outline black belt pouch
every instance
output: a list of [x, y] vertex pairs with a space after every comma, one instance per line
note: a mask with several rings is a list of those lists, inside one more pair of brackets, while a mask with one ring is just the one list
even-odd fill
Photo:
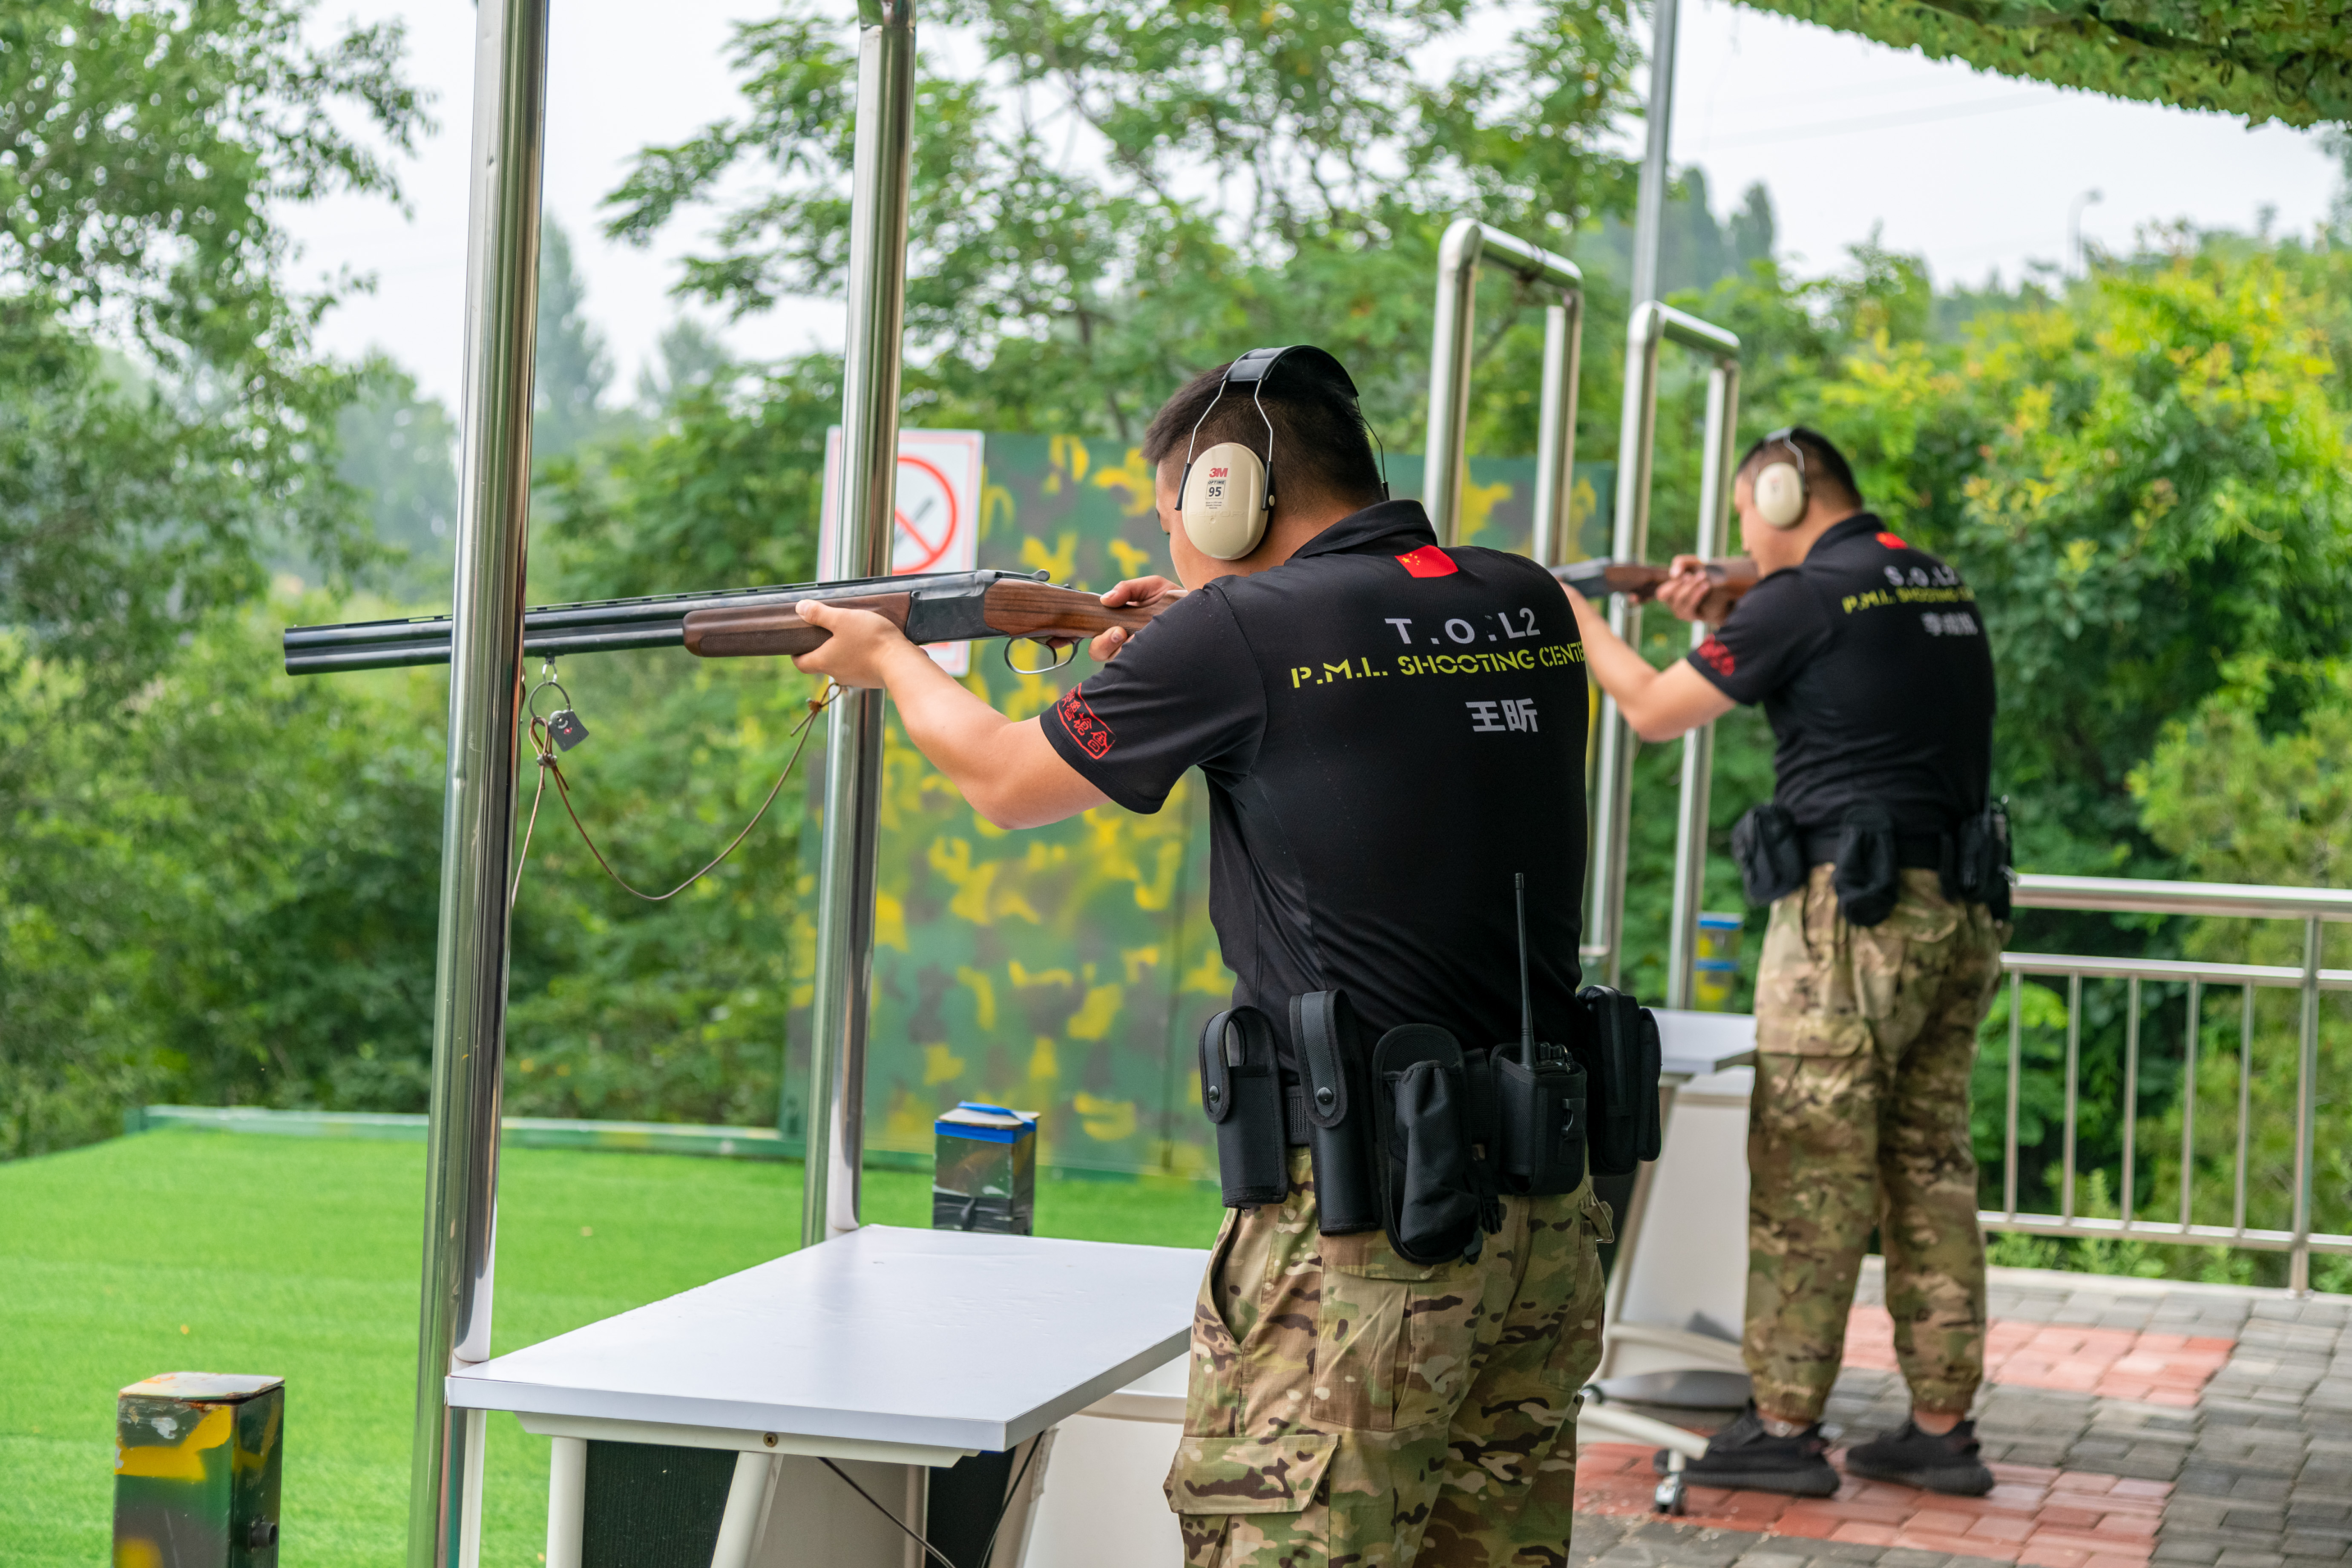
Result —
[[1607, 987], [1590, 986], [1579, 993], [1587, 1029], [1583, 1053], [1591, 1084], [1590, 1152], [1591, 1167], [1596, 1174], [1622, 1176], [1633, 1173], [1640, 1163], [1657, 1159], [1663, 1141], [1657, 1094], [1662, 1054], [1655, 1018], [1633, 997]]
[[1557, 1046], [1539, 1043], [1527, 1048], [1516, 1042], [1493, 1047], [1490, 1058], [1496, 1100], [1501, 1186], [1509, 1193], [1529, 1195], [1553, 1195], [1573, 1192], [1583, 1181], [1586, 1160], [1589, 1080], [1587, 1072]]
[[1228, 1208], [1248, 1208], [1284, 1202], [1289, 1192], [1282, 1088], [1272, 1023], [1259, 1010], [1243, 1005], [1214, 1016], [1202, 1031], [1200, 1056], [1203, 1108], [1215, 1127], [1223, 1203]]
[[1468, 1085], [1462, 1049], [1453, 1035], [1433, 1025], [1402, 1025], [1387, 1032], [1373, 1048], [1371, 1076], [1383, 1227], [1394, 1250], [1408, 1262], [1430, 1266], [1475, 1254], [1481, 1236], [1482, 1206], [1475, 1184]]
[[1370, 1131], [1373, 1113], [1355, 1017], [1344, 991], [1329, 990], [1292, 998], [1289, 1019], [1305, 1083], [1305, 1104], [1321, 1234], [1344, 1235], [1381, 1229], [1381, 1212]]
[[1731, 852], [1740, 872], [1747, 899], [1751, 904], [1767, 906], [1805, 885], [1811, 873], [1801, 834], [1792, 815], [1776, 803], [1767, 802], [1751, 808], [1734, 826], [1730, 841]]
[[1960, 900], [1985, 903], [1995, 919], [2008, 921], [2011, 912], [2011, 860], [2009, 823], [2004, 803], [1997, 801], [1981, 813], [1963, 820], [1958, 830], [1954, 874], [1946, 886], [1947, 894]]
[[1894, 910], [1900, 892], [1900, 870], [1895, 830], [1885, 809], [1868, 803], [1849, 805], [1842, 820], [1833, 881], [1842, 916], [1852, 925], [1869, 929], [1882, 923]]

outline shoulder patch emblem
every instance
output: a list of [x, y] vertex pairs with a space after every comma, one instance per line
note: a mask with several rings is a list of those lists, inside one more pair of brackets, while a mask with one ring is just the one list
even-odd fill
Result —
[[1711, 636], [1701, 644], [1696, 651], [1698, 657], [1723, 677], [1728, 678], [1734, 675], [1736, 667], [1735, 657], [1730, 649], [1717, 637]]
[[1077, 688], [1074, 687], [1056, 703], [1056, 713], [1072, 737], [1090, 757], [1099, 761], [1112, 749], [1114, 739], [1112, 732], [1097, 717], [1085, 700]]
[[1876, 542], [1888, 550], [1906, 550], [1909, 548], [1904, 540], [1890, 531], [1881, 531], [1875, 536]]
[[1412, 576], [1418, 578], [1437, 577], [1457, 574], [1458, 564], [1439, 546], [1431, 543], [1395, 557]]

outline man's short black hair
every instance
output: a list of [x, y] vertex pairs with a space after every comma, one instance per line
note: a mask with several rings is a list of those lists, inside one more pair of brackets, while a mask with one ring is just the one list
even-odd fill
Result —
[[1277, 498], [1294, 500], [1311, 499], [1369, 506], [1381, 499], [1382, 482], [1367, 426], [1352, 388], [1306, 354], [1286, 355], [1261, 383], [1227, 387], [1221, 401], [1217, 396], [1230, 365], [1221, 365], [1197, 375], [1166, 402], [1145, 431], [1141, 451], [1153, 468], [1171, 457], [1182, 460], [1189, 440], [1195, 454], [1224, 441], [1238, 442], [1266, 458], [1269, 422], [1273, 432], [1272, 469]]
[[1864, 500], [1848, 460], [1826, 437], [1808, 426], [1795, 426], [1759, 439], [1746, 451], [1734, 477], [1751, 477], [1777, 455], [1785, 458], [1791, 444], [1801, 453], [1808, 490], [1862, 506]]

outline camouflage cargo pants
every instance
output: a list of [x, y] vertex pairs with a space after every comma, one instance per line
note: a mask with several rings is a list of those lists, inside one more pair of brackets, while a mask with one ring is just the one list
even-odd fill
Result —
[[1504, 1229], [1487, 1237], [1478, 1262], [1424, 1267], [1402, 1261], [1381, 1235], [1322, 1237], [1307, 1151], [1293, 1150], [1290, 1196], [1282, 1206], [1228, 1213], [1196, 1306], [1185, 1431], [1167, 1484], [1192, 1568], [1559, 1568], [1566, 1563], [1574, 1498], [1575, 1401], [1599, 1358], [1603, 1292], [1594, 1242], [1607, 1236], [1607, 1212], [1585, 1186], [1572, 1195], [1506, 1199]]
[[1982, 1378], [1986, 1316], [1984, 1247], [1977, 1221], [1977, 1171], [1969, 1133], [1969, 1083], [1978, 1031], [1996, 984], [2006, 931], [1983, 906], [1946, 900], [1934, 871], [1906, 869], [1897, 907], [1878, 927], [1855, 929], [1840, 917], [1828, 865], [1813, 868], [1810, 885], [1774, 904], [1757, 980], [1758, 1062], [1749, 1123], [1750, 1253], [1744, 1350], [1760, 1409], [1787, 1421], [1818, 1420], [1838, 1371], [1859, 1268], [1874, 1226], [1880, 1232], [1897, 1358], [1917, 1408], [1965, 1413]]

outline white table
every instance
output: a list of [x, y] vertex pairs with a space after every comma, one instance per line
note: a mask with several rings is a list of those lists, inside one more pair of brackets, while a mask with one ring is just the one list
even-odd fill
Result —
[[[837, 1479], [812, 1462], [786, 1477], [779, 1456], [835, 1459], [870, 1490], [894, 1479], [878, 1499], [919, 1531], [923, 1471], [982, 1451], [1010, 1451], [1184, 1352], [1206, 1253], [1185, 1249], [872, 1226], [473, 1367], [447, 1378], [447, 1401], [457, 1408], [514, 1411], [527, 1430], [554, 1437], [547, 1568], [577, 1568], [590, 1440], [736, 1451], [738, 1458], [713, 1559], [716, 1568], [804, 1561], [899, 1563], [918, 1549]], [[763, 1514], [774, 1514], [780, 1479], [842, 1505], [818, 1520], [794, 1517], [788, 1530], [762, 1531]]]
[[[1745, 1371], [1738, 1346], [1674, 1325], [1628, 1321], [1623, 1314], [1651, 1196], [1656, 1185], [1655, 1164], [1640, 1167], [1626, 1213], [1614, 1217], [1618, 1244], [1610, 1277], [1602, 1358], [1595, 1382], [1637, 1371]], [[1754, 1062], [1756, 1028], [1752, 1016], [1654, 1008], [1661, 1037], [1660, 1122], [1669, 1131], [1676, 1092], [1686, 1082]], [[1706, 1439], [1679, 1427], [1601, 1403], [1596, 1391], [1591, 1394], [1580, 1419], [1580, 1438], [1599, 1436], [1658, 1446], [1677, 1456], [1675, 1471], [1659, 1488], [1660, 1508], [1680, 1512], [1682, 1495], [1679, 1462], [1705, 1452]]]

